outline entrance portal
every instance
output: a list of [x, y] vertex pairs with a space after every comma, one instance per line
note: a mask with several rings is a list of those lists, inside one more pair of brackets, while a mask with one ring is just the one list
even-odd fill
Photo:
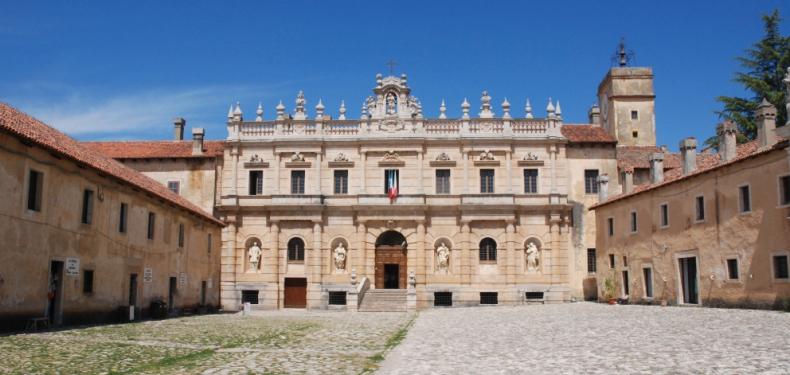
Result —
[[682, 302], [686, 304], [699, 304], [698, 293], [698, 285], [697, 272], [696, 257], [678, 258], [679, 265], [680, 277], [681, 281], [680, 285], [682, 293]]
[[407, 280], [406, 272], [407, 268], [407, 259], [406, 255], [407, 247], [407, 243], [405, 237], [397, 231], [388, 231], [381, 234], [376, 242], [375, 265], [375, 274], [374, 287], [382, 289], [405, 289]]

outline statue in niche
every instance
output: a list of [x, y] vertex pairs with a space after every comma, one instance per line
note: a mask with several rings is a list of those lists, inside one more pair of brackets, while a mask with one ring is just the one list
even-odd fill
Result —
[[447, 272], [449, 267], [450, 249], [446, 246], [444, 242], [441, 242], [439, 247], [436, 249], [437, 257], [437, 269], [441, 271]]
[[294, 162], [305, 162], [305, 159], [303, 155], [298, 151], [291, 156], [291, 161]]
[[335, 270], [340, 271], [345, 270], [346, 264], [347, 254], [347, 250], [344, 246], [343, 242], [340, 242], [334, 250], [334, 260]]
[[249, 161], [249, 162], [253, 163], [257, 163], [261, 162], [261, 159], [258, 154], [253, 154], [255, 155], [252, 155]]
[[338, 153], [334, 160], [334, 161], [339, 162], [348, 162], [349, 160], [348, 155], [347, 157], [344, 153], [340, 152], [341, 153]]
[[449, 161], [451, 160], [448, 154], [444, 152], [442, 152], [436, 157], [436, 161]]
[[257, 242], [253, 242], [253, 245], [249, 248], [248, 252], [250, 267], [253, 272], [257, 272], [259, 268], [261, 254], [263, 253]]
[[388, 115], [391, 115], [396, 113], [396, 99], [394, 94], [392, 93], [388, 93], [386, 99], [386, 110]]
[[538, 160], [538, 156], [537, 155], [532, 153], [533, 152], [529, 152], [524, 156], [523, 160], [528, 161], [534, 161]]
[[526, 250], [527, 260], [527, 270], [531, 272], [538, 271], [540, 259], [539, 258], [539, 250], [537, 246], [536, 246], [534, 242], [530, 241], [527, 246]]
[[495, 160], [493, 153], [486, 149], [479, 155], [479, 160], [484, 161], [491, 161]]

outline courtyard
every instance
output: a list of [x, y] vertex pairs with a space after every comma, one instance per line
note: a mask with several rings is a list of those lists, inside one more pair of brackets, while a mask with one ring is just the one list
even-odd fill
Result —
[[258, 373], [355, 374], [379, 372], [383, 374], [658, 373], [790, 373], [790, 314], [770, 311], [648, 306], [614, 306], [590, 303], [432, 309], [417, 313], [358, 313], [294, 310], [255, 312], [250, 316], [235, 314], [196, 316], [159, 321], [69, 329], [60, 331], [0, 336], [0, 373], [170, 373], [235, 374]]

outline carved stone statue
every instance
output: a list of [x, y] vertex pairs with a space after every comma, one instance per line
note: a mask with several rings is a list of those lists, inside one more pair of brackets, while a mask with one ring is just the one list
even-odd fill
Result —
[[491, 161], [495, 160], [493, 153], [492, 153], [488, 150], [484, 150], [479, 156], [479, 160], [484, 161]]
[[294, 162], [304, 162], [305, 160], [304, 156], [298, 151], [291, 156], [291, 161]]
[[248, 253], [251, 270], [253, 270], [253, 272], [257, 272], [259, 268], [260, 260], [261, 255], [262, 251], [257, 242], [254, 242], [252, 246], [249, 248]]
[[527, 261], [527, 267], [528, 271], [538, 271], [540, 259], [539, 258], [539, 250], [534, 242], [529, 242], [526, 249]]
[[444, 152], [442, 152], [436, 157], [436, 161], [449, 161], [451, 160], [448, 154]]
[[537, 155], [532, 153], [533, 152], [529, 152], [524, 156], [523, 160], [528, 161], [534, 161], [538, 160], [538, 156]]
[[393, 150], [389, 150], [391, 151], [386, 152], [381, 160], [386, 161], [400, 161], [400, 157], [398, 153]]
[[394, 94], [391, 93], [387, 95], [386, 100], [386, 106], [387, 114], [391, 115], [396, 113], [396, 105], [395, 98]]
[[339, 271], [345, 270], [346, 264], [347, 254], [347, 250], [341, 241], [334, 250], [334, 261], [335, 269]]
[[253, 163], [257, 163], [261, 162], [259, 155], [255, 154], [253, 155], [252, 155], [249, 161], [249, 162]]
[[444, 242], [441, 242], [439, 247], [436, 249], [437, 257], [437, 269], [441, 271], [447, 271], [449, 267], [450, 249], [446, 246]]
[[414, 289], [416, 285], [416, 276], [414, 271], [409, 271], [408, 280], [408, 285], [410, 289]]
[[341, 152], [337, 154], [337, 155], [334, 159], [334, 161], [339, 162], [348, 162], [349, 160], [348, 156]]

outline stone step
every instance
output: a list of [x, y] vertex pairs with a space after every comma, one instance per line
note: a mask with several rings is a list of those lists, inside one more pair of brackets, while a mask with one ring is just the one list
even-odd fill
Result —
[[406, 306], [407, 297], [406, 290], [400, 289], [374, 289], [366, 292], [362, 299], [359, 307], [359, 311], [364, 312], [403, 312], [407, 311]]

